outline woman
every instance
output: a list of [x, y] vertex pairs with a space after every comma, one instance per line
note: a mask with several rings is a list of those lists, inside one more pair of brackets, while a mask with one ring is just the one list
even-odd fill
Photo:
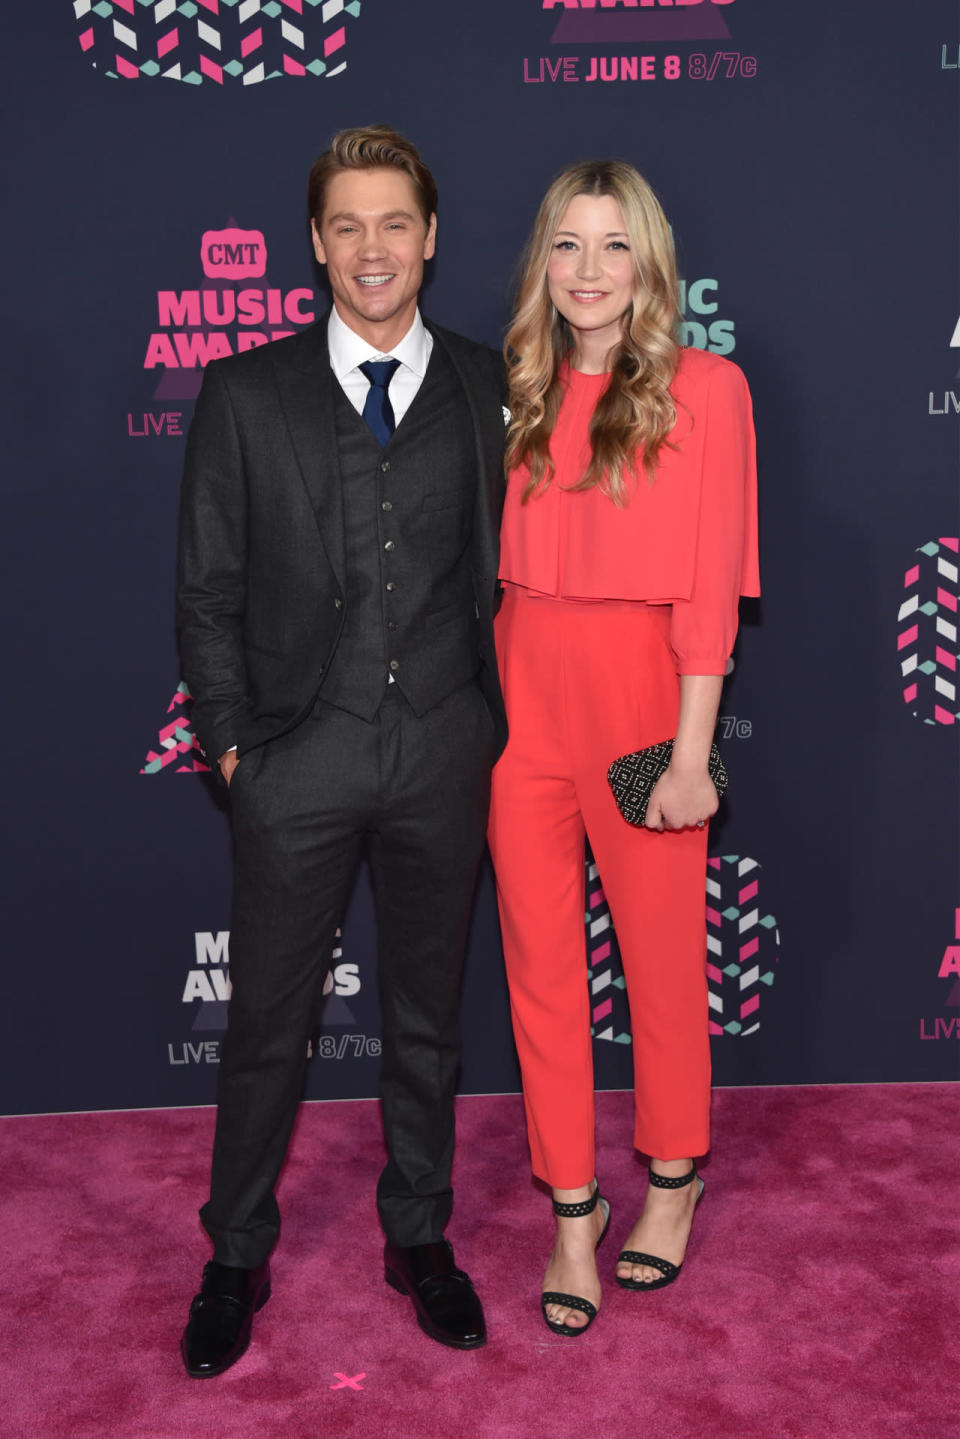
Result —
[[[505, 345], [510, 373], [509, 481], [502, 536], [503, 605], [497, 619], [498, 655], [510, 729], [507, 748], [495, 769], [489, 828], [534, 1173], [552, 1188], [558, 1231], [545, 1277], [541, 1308], [552, 1331], [581, 1335], [597, 1315], [601, 1294], [594, 1253], [610, 1219], [595, 1178], [592, 1058], [584, 931], [584, 835], [588, 833], [618, 935], [632, 1017], [636, 1094], [635, 1146], [650, 1158], [647, 1198], [617, 1262], [617, 1283], [632, 1290], [657, 1289], [677, 1278], [702, 1185], [692, 1159], [709, 1149], [709, 1059], [704, 893], [708, 822], [719, 803], [707, 766], [726, 665], [735, 640], [739, 594], [757, 594], [754, 445], [749, 394], [740, 369], [715, 355], [680, 348], [676, 269], [670, 228], [651, 188], [631, 165], [597, 161], [570, 167], [554, 181], [543, 200], [526, 256], [515, 317]], [[643, 827], [630, 826], [618, 812], [605, 775], [614, 758], [674, 737], [671, 763], [652, 791]]]

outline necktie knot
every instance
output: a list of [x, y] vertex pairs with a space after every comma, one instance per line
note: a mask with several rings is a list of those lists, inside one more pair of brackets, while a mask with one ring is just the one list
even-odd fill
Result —
[[394, 358], [381, 361], [369, 361], [362, 363], [358, 367], [373, 387], [386, 390], [400, 362]]
[[358, 367], [370, 384], [363, 410], [363, 419], [381, 445], [386, 445], [395, 428], [395, 419], [387, 388], [400, 362], [396, 359], [363, 362]]

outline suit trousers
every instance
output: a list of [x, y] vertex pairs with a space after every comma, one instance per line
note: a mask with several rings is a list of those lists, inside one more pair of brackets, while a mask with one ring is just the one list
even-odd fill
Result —
[[593, 1072], [585, 929], [585, 833], [589, 836], [619, 941], [631, 1015], [635, 1086], [635, 1146], [651, 1157], [670, 1159], [700, 1155], [708, 1149], [710, 1076], [705, 917], [706, 828], [663, 833], [630, 826], [617, 811], [605, 774], [614, 758], [675, 735], [680, 687], [669, 642], [670, 608], [618, 602], [579, 603], [531, 596], [509, 585], [496, 624], [497, 648], [509, 727], [508, 745], [494, 769], [488, 838], [494, 863], [514, 1030], [521, 1066], [533, 1171], [553, 1188], [577, 1188], [590, 1182], [595, 1173]]
[[[401, 1246], [440, 1239], [452, 1207], [451, 1175], [462, 969], [488, 805], [495, 725], [478, 685], [472, 680], [418, 719], [394, 684], [388, 687], [373, 723], [318, 701], [313, 716], [292, 731], [240, 757], [230, 787], [235, 853], [228, 1030], [222, 1046], [210, 1199], [200, 1212], [220, 1262], [254, 1268], [267, 1256], [279, 1236], [279, 1211], [274, 1191], [304, 1086], [308, 1046], [334, 943], [363, 854], [369, 858], [378, 935], [378, 984], [382, 1018], [381, 1101], [388, 1159], [378, 1184], [377, 1207], [388, 1238]], [[318, 1193], [327, 1198], [329, 1175], [318, 1176]]]

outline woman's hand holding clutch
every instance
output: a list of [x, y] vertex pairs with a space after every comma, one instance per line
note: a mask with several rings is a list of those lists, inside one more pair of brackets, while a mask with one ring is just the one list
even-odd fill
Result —
[[706, 766], [689, 771], [678, 770], [672, 762], [657, 782], [651, 793], [644, 820], [645, 827], [659, 831], [668, 830], [674, 831], [689, 827], [701, 827], [719, 808], [718, 793]]

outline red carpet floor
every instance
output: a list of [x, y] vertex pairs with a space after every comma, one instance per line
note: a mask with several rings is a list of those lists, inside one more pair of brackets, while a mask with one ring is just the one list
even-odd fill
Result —
[[0, 1119], [2, 1196], [0, 1430], [3, 1439], [316, 1439], [324, 1435], [369, 1439], [620, 1439], [956, 1439], [960, 1434], [960, 1085], [721, 1090], [714, 1100], [714, 1149], [684, 1274], [660, 1294], [630, 1295], [612, 1284], [616, 1250], [631, 1224], [643, 1174], [629, 1150], [631, 1098], [617, 1093], [600, 1097], [600, 1175], [613, 1206], [612, 1237], [600, 1252], [605, 1306], [588, 1336], [574, 1341], [553, 1337], [539, 1318], [537, 1295], [551, 1228], [547, 1199], [529, 1181], [519, 1098], [471, 1098], [460, 1101], [456, 1210], [450, 1232], [486, 1303], [491, 1340], [484, 1350], [463, 1354], [437, 1346], [416, 1329], [409, 1303], [383, 1284], [373, 1192], [382, 1153], [377, 1110], [370, 1102], [305, 1106], [281, 1187], [285, 1229], [274, 1262], [274, 1296], [255, 1324], [253, 1344], [241, 1363], [219, 1380], [190, 1381], [181, 1369], [176, 1343], [208, 1249], [195, 1214], [204, 1194], [213, 1113], [207, 1110]]

